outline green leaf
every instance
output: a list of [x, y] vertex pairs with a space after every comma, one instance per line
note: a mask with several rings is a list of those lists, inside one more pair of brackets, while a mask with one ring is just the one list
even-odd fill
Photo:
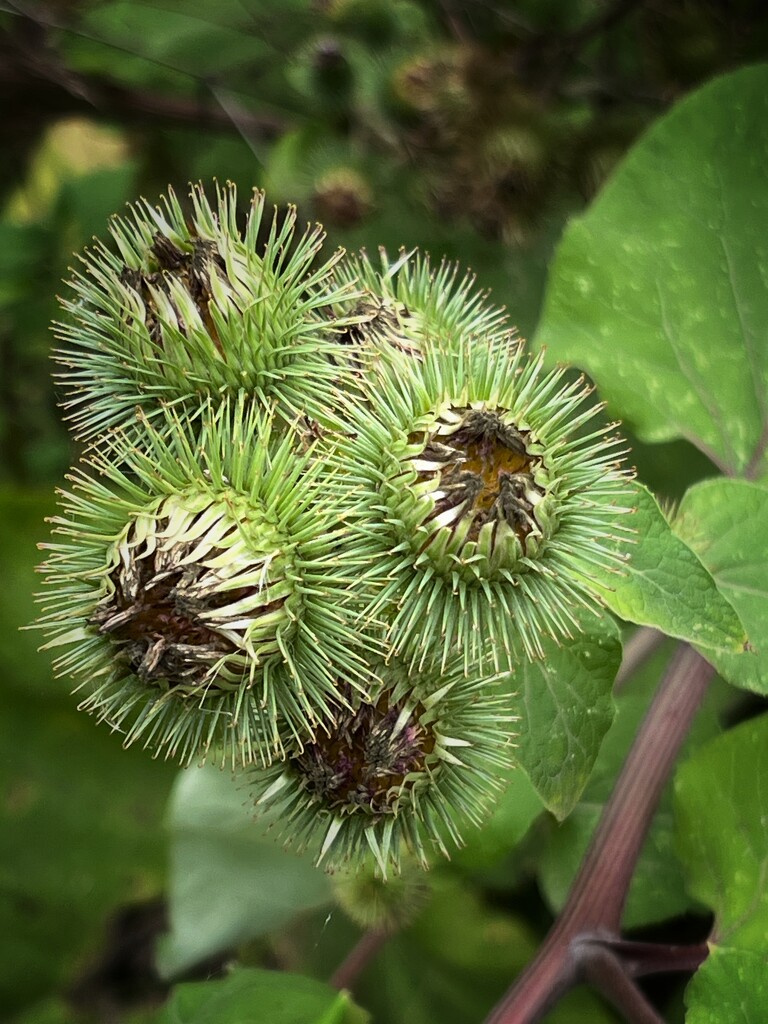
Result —
[[768, 155], [768, 66], [759, 64], [716, 79], [680, 102], [641, 138], [585, 215], [571, 222], [560, 245], [551, 273], [543, 318], [536, 339], [554, 359], [574, 362], [589, 372], [614, 410], [628, 420], [642, 439], [656, 442], [681, 436], [693, 442], [722, 468], [737, 473], [764, 456], [768, 395], [768, 348], [764, 342], [768, 308], [768, 192], [765, 187], [765, 166]]
[[643, 485], [635, 485], [636, 511], [630, 524], [635, 532], [625, 573], [603, 577], [600, 593], [608, 607], [623, 619], [641, 625], [654, 626], [666, 634], [695, 644], [709, 651], [713, 649], [743, 650], [746, 639], [744, 628], [732, 606], [719, 591], [714, 580], [697, 556], [672, 530], [653, 495]]
[[181, 772], [170, 804], [169, 825], [171, 834], [170, 933], [160, 949], [159, 964], [164, 976], [172, 976], [207, 958], [285, 924], [302, 911], [327, 904], [332, 898], [329, 878], [307, 858], [285, 850], [273, 837], [265, 834], [265, 821], [255, 822], [244, 786], [216, 768], [209, 767]]
[[451, 855], [451, 864], [472, 872], [485, 871], [504, 861], [527, 832], [532, 823], [544, 809], [542, 799], [524, 771], [516, 767], [509, 772], [509, 783], [499, 798], [490, 816], [479, 829], [474, 829], [467, 833], [467, 845]]
[[611, 620], [592, 617], [583, 634], [568, 642], [544, 641], [544, 658], [535, 662], [525, 662], [515, 669], [511, 681], [518, 693], [517, 712], [520, 716], [517, 760], [527, 774], [544, 805], [560, 819], [566, 817], [580, 796], [589, 778], [603, 738], [611, 724], [614, 712], [611, 690], [621, 659], [621, 644], [617, 628]]
[[716, 947], [711, 950], [708, 958], [695, 974], [686, 990], [685, 999], [687, 1007], [686, 1024], [763, 1024], [768, 1018], [768, 975], [766, 971], [765, 954], [760, 955], [748, 951]]
[[768, 771], [768, 714], [740, 725], [708, 744], [682, 765], [676, 777], [676, 831], [678, 852], [685, 866], [689, 891], [715, 912], [713, 939], [716, 943], [753, 951], [764, 956], [768, 931], [768, 789], [764, 784]]
[[764, 694], [768, 692], [768, 488], [743, 480], [711, 479], [692, 487], [684, 496], [673, 524], [675, 531], [696, 553], [713, 576], [719, 589], [736, 609], [750, 636], [759, 645], [757, 652], [750, 650], [738, 654], [716, 651], [707, 655], [723, 677], [733, 684]]
[[346, 992], [339, 992], [320, 982], [303, 976], [267, 970], [241, 969], [222, 980], [183, 984], [175, 988], [168, 1003], [155, 1017], [156, 1024], [271, 1024], [366, 1024], [369, 1016], [354, 1005]]

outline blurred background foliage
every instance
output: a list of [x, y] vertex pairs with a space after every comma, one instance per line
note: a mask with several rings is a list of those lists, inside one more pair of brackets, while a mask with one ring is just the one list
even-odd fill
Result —
[[[55, 298], [74, 256], [128, 200], [155, 197], [170, 184], [183, 196], [188, 180], [234, 180], [244, 193], [262, 186], [275, 203], [296, 202], [302, 219], [323, 221], [332, 245], [424, 249], [470, 266], [527, 337], [535, 330], [550, 256], [567, 217], [585, 206], [642, 130], [689, 90], [721, 72], [768, 57], [768, 12], [762, 0], [322, 0], [154, 0], [0, 2], [0, 565], [0, 647], [3, 657], [0, 726], [0, 1017], [21, 1023], [138, 1019], [164, 991], [152, 965], [151, 941], [164, 927], [163, 893], [167, 858], [162, 816], [174, 773], [77, 715], [65, 683], [54, 680], [34, 634], [17, 632], [33, 618], [35, 545], [53, 508], [52, 490], [76, 455], [62, 426], [50, 373], [50, 321], [58, 315]], [[547, 926], [548, 906], [531, 883], [531, 853], [543, 832], [511, 854], [497, 833], [524, 832], [537, 811], [524, 801], [524, 824], [509, 819], [457, 859], [425, 916], [388, 949], [377, 975], [370, 974], [362, 998], [381, 1022], [406, 1020], [397, 1010], [418, 989], [437, 992], [407, 1021], [478, 1021]], [[354, 926], [321, 913], [302, 933], [250, 951], [255, 964], [311, 963], [325, 977], [354, 938]], [[640, 476], [669, 500], [712, 469], [702, 455], [681, 442], [634, 449]], [[582, 992], [560, 1006], [554, 1021], [612, 1019]], [[414, 942], [425, 964], [413, 978]], [[549, 865], [550, 889], [556, 889], [557, 865]]]

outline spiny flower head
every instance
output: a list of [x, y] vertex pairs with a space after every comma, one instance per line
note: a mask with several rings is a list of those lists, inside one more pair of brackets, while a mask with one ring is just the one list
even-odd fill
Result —
[[355, 293], [350, 286], [334, 284], [331, 274], [342, 252], [315, 267], [325, 237], [319, 225], [296, 237], [296, 210], [291, 206], [264, 225], [265, 195], [253, 192], [243, 234], [238, 227], [237, 194], [232, 185], [218, 190], [213, 206], [199, 186], [192, 190], [189, 222], [171, 189], [156, 207], [144, 200], [131, 207], [128, 216], [111, 221], [112, 247], [98, 241], [82, 258], [82, 269], [74, 273], [70, 283], [76, 297], [61, 301], [68, 320], [57, 326], [59, 379], [66, 389], [68, 417], [77, 436], [90, 439], [106, 428], [131, 422], [138, 404], [151, 416], [166, 402], [186, 402], [191, 409], [207, 396], [247, 392], [262, 404], [277, 403], [277, 410], [291, 419], [300, 411], [320, 419], [331, 404], [340, 370], [329, 359], [338, 322], [329, 325], [322, 309]]
[[[124, 733], [126, 745], [138, 740], [186, 763], [215, 747], [230, 764], [266, 762], [281, 754], [285, 736], [299, 744], [312, 736], [320, 721], [332, 718], [341, 699], [335, 680], [341, 670], [349, 680], [348, 695], [364, 690], [366, 671], [357, 649], [360, 642], [343, 615], [344, 594], [349, 581], [337, 567], [337, 514], [323, 502], [309, 453], [298, 454], [291, 432], [272, 440], [272, 418], [242, 398], [215, 410], [210, 404], [190, 420], [167, 410], [162, 427], [143, 422], [141, 448], [118, 431], [92, 451], [87, 469], [73, 473], [73, 490], [63, 493], [63, 514], [55, 518], [55, 540], [42, 570], [54, 591], [45, 598], [48, 612], [39, 624], [51, 635], [50, 647], [66, 647], [56, 666], [91, 689], [82, 706]], [[346, 551], [345, 573], [355, 566], [354, 552]]]
[[424, 873], [419, 864], [406, 856], [400, 862], [398, 875], [383, 878], [374, 859], [370, 857], [355, 870], [340, 872], [332, 877], [333, 897], [350, 919], [364, 929], [375, 929], [393, 932], [411, 923], [423, 909], [431, 894], [430, 876]]
[[444, 261], [435, 268], [426, 254], [404, 252], [391, 264], [386, 250], [381, 248], [378, 267], [364, 251], [356, 256], [348, 256], [335, 268], [334, 279], [341, 285], [363, 292], [359, 296], [344, 300], [335, 307], [340, 317], [338, 341], [350, 349], [350, 361], [358, 367], [363, 357], [358, 350], [366, 350], [367, 359], [371, 359], [371, 350], [380, 345], [418, 359], [423, 347], [437, 344], [445, 351], [457, 342], [470, 336], [477, 339], [478, 344], [492, 346], [508, 338], [510, 333], [505, 310], [488, 302], [488, 294], [475, 287], [475, 277], [470, 273], [460, 274], [459, 265]]
[[619, 571], [623, 557], [615, 541], [627, 532], [618, 518], [627, 510], [627, 475], [621, 468], [620, 440], [603, 427], [589, 425], [600, 408], [585, 402], [590, 392], [583, 380], [567, 384], [562, 370], [544, 373], [541, 357], [529, 358], [516, 340], [485, 346], [468, 331], [463, 340], [443, 347], [437, 338], [423, 344], [419, 360], [380, 350], [361, 378], [368, 400], [354, 405], [348, 432], [335, 438], [334, 458], [346, 475], [346, 493], [361, 492], [370, 512], [363, 518], [371, 576], [381, 587], [368, 613], [389, 622], [387, 642], [416, 665], [439, 649], [443, 665], [461, 652], [468, 673], [485, 669], [488, 659], [498, 671], [498, 651], [537, 658], [543, 636], [564, 637], [578, 629], [576, 611], [585, 606], [600, 611], [590, 581], [596, 569]]
[[382, 877], [392, 867], [396, 872], [406, 849], [426, 868], [431, 852], [449, 853], [449, 844], [460, 845], [465, 823], [477, 825], [499, 789], [511, 759], [512, 717], [508, 699], [487, 680], [468, 681], [460, 671], [411, 673], [401, 661], [374, 667], [378, 682], [366, 698], [350, 694], [349, 707], [339, 710], [332, 726], [319, 730], [314, 741], [288, 752], [285, 762], [249, 774], [257, 809], [272, 812], [288, 842], [312, 849], [328, 869], [359, 866], [372, 856]]

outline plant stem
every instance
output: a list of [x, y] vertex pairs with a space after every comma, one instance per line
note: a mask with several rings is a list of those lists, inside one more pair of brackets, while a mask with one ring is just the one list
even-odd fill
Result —
[[651, 627], [639, 627], [630, 637], [624, 647], [622, 662], [614, 684], [614, 692], [620, 689], [632, 675], [664, 642], [668, 638], [660, 631]]
[[768, 418], [766, 418], [761, 435], [759, 439], [754, 452], [746, 469], [744, 474], [747, 479], [751, 480], [759, 476], [765, 454], [768, 449]]
[[664, 1024], [662, 1019], [624, 969], [624, 965], [620, 961], [608, 948], [599, 945], [590, 949], [585, 957], [581, 973], [584, 977], [609, 1003], [622, 1012], [629, 1024]]
[[626, 971], [634, 977], [658, 973], [681, 972], [691, 972], [696, 970], [708, 956], [709, 949], [707, 943], [700, 943], [688, 945], [673, 945], [649, 942], [640, 942], [619, 939], [609, 943], [611, 949], [620, 959]]
[[335, 972], [330, 979], [329, 984], [338, 989], [350, 989], [358, 977], [376, 955], [392, 933], [391, 930], [374, 928], [364, 933]]
[[487, 1019], [487, 1024], [536, 1024], [549, 1007], [585, 973], [584, 955], [578, 956], [578, 936], [605, 939], [618, 938], [620, 921], [632, 875], [658, 803], [692, 721], [715, 670], [689, 646], [681, 645], [676, 651], [636, 737], [561, 914], [535, 958]]

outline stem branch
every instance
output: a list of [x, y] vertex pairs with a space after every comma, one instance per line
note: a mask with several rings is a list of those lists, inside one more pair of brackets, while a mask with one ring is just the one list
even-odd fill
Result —
[[[662, 1019], [627, 973], [622, 963], [607, 947], [589, 943], [591, 948], [583, 950], [584, 956], [582, 975], [606, 1000], [623, 1014], [629, 1024], [664, 1024]], [[574, 954], [580, 959], [579, 953]]]
[[391, 930], [374, 928], [364, 933], [331, 977], [329, 983], [333, 987], [339, 989], [350, 989], [363, 971], [375, 957], [391, 934]]
[[576, 956], [578, 936], [606, 939], [618, 938], [620, 921], [634, 869], [657, 806], [692, 721], [715, 670], [688, 645], [679, 646], [641, 725], [563, 910], [532, 964], [525, 970], [487, 1020], [487, 1024], [535, 1024], [564, 991], [573, 986], [584, 969], [584, 955]]
[[660, 973], [693, 972], [704, 962], [709, 952], [707, 942], [687, 945], [676, 945], [648, 942], [640, 942], [618, 939], [609, 944], [613, 952], [619, 957], [627, 972], [634, 977]]
[[664, 642], [667, 638], [662, 632], [652, 627], [639, 627], [631, 636], [624, 646], [623, 659], [614, 684], [614, 692], [618, 691], [632, 675]]

